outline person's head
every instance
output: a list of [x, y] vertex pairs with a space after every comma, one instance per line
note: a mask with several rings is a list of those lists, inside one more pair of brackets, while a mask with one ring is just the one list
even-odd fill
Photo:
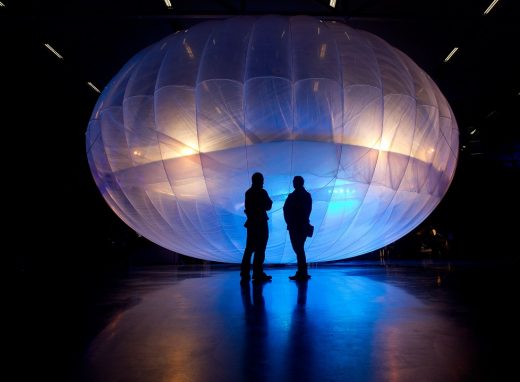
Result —
[[293, 179], [293, 185], [295, 189], [302, 188], [304, 184], [304, 180], [302, 176], [295, 176]]
[[262, 187], [264, 182], [264, 178], [262, 174], [259, 172], [257, 172], [252, 175], [252, 185], [256, 187]]

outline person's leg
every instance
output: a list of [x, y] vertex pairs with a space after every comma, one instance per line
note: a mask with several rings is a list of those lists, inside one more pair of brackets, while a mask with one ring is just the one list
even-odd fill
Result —
[[263, 266], [265, 259], [265, 252], [268, 240], [268, 227], [267, 222], [264, 223], [266, 224], [259, 228], [258, 232], [253, 262], [253, 278], [263, 278], [264, 276]]
[[308, 274], [306, 258], [306, 256], [304, 248], [304, 244], [306, 240], [306, 235], [302, 235], [299, 239], [299, 253], [298, 251], [297, 256], [298, 270], [299, 274], [306, 277]]
[[306, 240], [306, 236], [305, 233], [297, 231], [289, 231], [292, 246], [297, 258], [298, 270], [295, 275], [299, 276], [306, 277], [308, 273], [307, 272], [307, 268], [306, 257], [304, 249], [304, 244]]
[[249, 278], [250, 276], [251, 257], [252, 257], [254, 250], [254, 239], [253, 234], [248, 228], [246, 243], [246, 248], [245, 248], [241, 264], [241, 270], [240, 274], [242, 278]]

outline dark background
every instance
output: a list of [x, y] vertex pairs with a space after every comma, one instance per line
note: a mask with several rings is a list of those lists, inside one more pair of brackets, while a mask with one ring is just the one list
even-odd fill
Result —
[[[101, 305], [102, 298], [133, 266], [202, 262], [163, 249], [147, 241], [125, 226], [103, 200], [92, 179], [85, 154], [85, 131], [98, 94], [86, 85], [89, 80], [101, 90], [134, 53], [163, 37], [202, 21], [244, 14], [305, 14], [340, 21], [378, 35], [408, 55], [436, 81], [454, 111], [460, 130], [460, 157], [454, 180], [442, 202], [422, 225], [390, 247], [390, 258], [409, 259], [432, 258], [493, 263], [503, 260], [518, 266], [519, 211], [520, 128], [517, 116], [520, 104], [518, 1], [501, 0], [488, 16], [481, 15], [491, 0], [434, 1], [388, 0], [338, 1], [335, 9], [328, 6], [328, 1], [277, 1], [273, 0], [239, 1], [176, 1], [170, 11], [161, 0], [1, 1], [6, 6], [0, 8], [1, 59], [1, 109], [4, 164], [4, 248], [10, 264], [9, 275], [14, 275], [14, 317], [17, 337], [15, 357], [19, 360], [33, 359], [32, 372], [41, 376], [48, 370], [66, 372], [74, 367], [84, 346], [115, 308]], [[421, 252], [417, 242], [418, 234], [433, 227], [449, 242], [449, 251], [440, 253]], [[43, 46], [50, 44], [65, 57], [61, 61]], [[447, 64], [443, 60], [456, 45], [461, 48]], [[44, 355], [52, 346], [60, 346], [51, 360]], [[377, 258], [377, 254], [368, 254], [365, 258]], [[24, 362], [19, 370], [28, 368]]]

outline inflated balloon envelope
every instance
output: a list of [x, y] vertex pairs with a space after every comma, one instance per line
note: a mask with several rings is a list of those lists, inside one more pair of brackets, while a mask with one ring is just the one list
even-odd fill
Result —
[[337, 22], [325, 22], [309, 17], [262, 16], [258, 17], [237, 17], [221, 21], [206, 22], [170, 36], [141, 51], [126, 64], [103, 91], [94, 109], [87, 131], [87, 155], [95, 182], [113, 211], [134, 230], [163, 247], [192, 257], [225, 262], [240, 262], [245, 244], [244, 194], [251, 182], [251, 175], [258, 170], [265, 176], [265, 187], [274, 202], [269, 218], [270, 235], [266, 255], [266, 263], [287, 263], [295, 261], [283, 217], [282, 205], [292, 187], [293, 175], [302, 175], [313, 200], [311, 222], [315, 227], [314, 235], [306, 243], [307, 260], [313, 262], [348, 258], [377, 249], [403, 236], [423, 221], [438, 204], [450, 185], [456, 168], [458, 147], [458, 130], [455, 118], [445, 98], [431, 78], [403, 53], [374, 35]]

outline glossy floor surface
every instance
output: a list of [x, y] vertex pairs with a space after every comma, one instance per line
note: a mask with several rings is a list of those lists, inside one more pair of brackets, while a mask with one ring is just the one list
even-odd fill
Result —
[[[514, 303], [508, 298], [519, 290], [502, 290], [499, 296], [494, 286], [501, 277], [485, 268], [448, 264], [420, 266], [351, 263], [310, 268], [312, 279], [307, 282], [289, 281], [288, 276], [294, 273], [294, 267], [279, 267], [266, 270], [273, 276], [273, 281], [263, 284], [239, 283], [238, 268], [219, 266], [151, 267], [132, 270], [106, 291], [86, 312], [90, 333], [74, 357], [74, 366], [68, 372], [68, 380], [81, 381], [370, 381], [467, 381], [508, 380], [516, 354], [504, 347], [516, 332], [517, 315], [509, 306]], [[69, 333], [55, 333], [55, 339], [75, 335], [73, 330], [85, 330], [70, 323], [66, 327]]]

